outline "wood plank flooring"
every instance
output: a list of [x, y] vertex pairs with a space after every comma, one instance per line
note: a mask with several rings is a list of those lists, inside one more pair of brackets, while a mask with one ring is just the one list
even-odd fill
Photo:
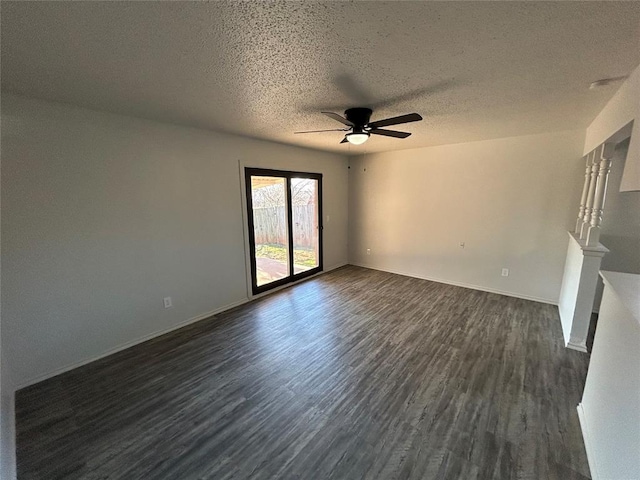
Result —
[[524, 300], [350, 266], [316, 278], [28, 388], [17, 393], [18, 479], [466, 479], [579, 479], [590, 478], [576, 410], [583, 389], [589, 355], [565, 349], [556, 307]]

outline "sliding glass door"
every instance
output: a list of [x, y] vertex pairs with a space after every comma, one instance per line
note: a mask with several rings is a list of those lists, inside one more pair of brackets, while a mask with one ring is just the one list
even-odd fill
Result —
[[273, 170], [246, 168], [245, 173], [248, 214], [248, 226], [251, 255], [252, 292], [256, 294], [316, 273], [322, 270], [322, 215], [321, 211], [322, 175], [318, 174]]

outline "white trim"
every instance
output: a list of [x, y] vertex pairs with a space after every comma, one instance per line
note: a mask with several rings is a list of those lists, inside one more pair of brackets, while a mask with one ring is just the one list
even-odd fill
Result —
[[358, 263], [350, 263], [352, 265], [395, 274], [412, 277], [444, 284], [452, 285], [471, 289], [513, 297], [557, 306], [559, 301], [550, 299], [532, 296], [506, 291], [496, 289], [488, 287], [448, 280], [427, 276], [393, 270], [385, 269], [364, 264]]
[[566, 348], [576, 350], [581, 352], [588, 353], [588, 350], [585, 343], [577, 342], [570, 340], [570, 341], [566, 343]]
[[562, 311], [559, 305], [558, 310], [558, 311], [561, 323], [563, 337], [563, 341], [567, 349], [570, 342], [570, 325], [567, 325], [568, 322], [564, 322], [563, 320]]
[[606, 254], [610, 252], [610, 250], [600, 243], [594, 246], [590, 246], [586, 245], [584, 241], [579, 237], [577, 233], [568, 231], [570, 238], [578, 245], [582, 252], [584, 256], [602, 257]]
[[333, 270], [349, 265], [349, 263], [347, 262], [341, 262], [343, 263], [336, 264], [330, 267], [325, 267], [322, 273], [327, 273]]
[[193, 317], [164, 329], [156, 331], [110, 349], [94, 357], [67, 365], [25, 381], [16, 386], [16, 391], [54, 377], [61, 374], [101, 359], [129, 348], [155, 338], [202, 320], [249, 302], [250, 298], [245, 298], [219, 308]]
[[588, 463], [590, 470], [592, 480], [599, 480], [600, 476], [598, 474], [595, 463], [595, 458], [593, 452], [593, 446], [590, 439], [587, 427], [586, 417], [583, 405], [581, 403], [576, 406], [577, 410], [586, 452]]

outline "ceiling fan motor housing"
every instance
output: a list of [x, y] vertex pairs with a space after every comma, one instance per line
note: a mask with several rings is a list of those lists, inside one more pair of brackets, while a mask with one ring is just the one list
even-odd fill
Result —
[[355, 133], [358, 129], [362, 132], [362, 128], [370, 122], [370, 118], [372, 113], [372, 110], [368, 108], [351, 108], [344, 111], [346, 119], [355, 124], [354, 131]]

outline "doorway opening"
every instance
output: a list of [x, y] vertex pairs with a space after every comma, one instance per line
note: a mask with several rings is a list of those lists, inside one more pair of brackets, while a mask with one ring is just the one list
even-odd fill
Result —
[[253, 295], [258, 294], [281, 285], [295, 281], [322, 271], [322, 174], [251, 168], [245, 168], [246, 196], [248, 212], [248, 227]]

